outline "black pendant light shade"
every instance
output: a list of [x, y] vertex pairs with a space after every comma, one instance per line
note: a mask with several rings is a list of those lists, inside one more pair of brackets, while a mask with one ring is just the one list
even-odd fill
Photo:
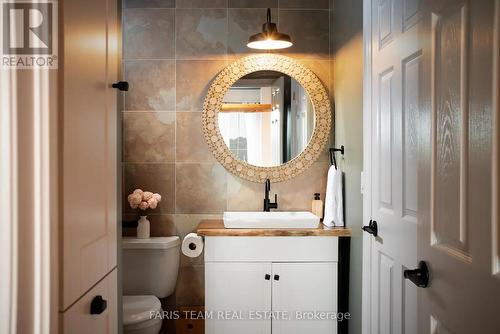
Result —
[[268, 50], [273, 49], [280, 49], [287, 48], [293, 45], [293, 44], [289, 35], [278, 32], [276, 24], [271, 22], [271, 11], [269, 7], [267, 10], [267, 21], [262, 28], [263, 32], [250, 36], [247, 45], [247, 47], [255, 49], [264, 49]]

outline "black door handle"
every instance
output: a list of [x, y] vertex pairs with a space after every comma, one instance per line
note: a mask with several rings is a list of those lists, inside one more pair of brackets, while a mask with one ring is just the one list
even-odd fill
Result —
[[378, 226], [376, 221], [372, 220], [371, 219], [368, 226], [364, 226], [363, 225], [362, 230], [368, 233], [373, 235], [375, 237], [379, 236], [378, 235]]
[[429, 283], [429, 271], [427, 265], [425, 261], [420, 261], [417, 269], [408, 270], [404, 270], [404, 278], [409, 280], [417, 286], [423, 288], [424, 288], [428, 287]]
[[97, 295], [92, 299], [90, 307], [90, 314], [99, 314], [103, 313], [106, 309], [107, 307], [107, 302], [101, 295]]
[[278, 275], [274, 275], [274, 280], [279, 281], [280, 276]]
[[129, 83], [126, 81], [119, 81], [117, 82], [112, 84], [112, 88], [115, 88], [121, 91], [128, 91], [129, 89]]
[[270, 280], [271, 277], [270, 274], [265, 274], [265, 280]]

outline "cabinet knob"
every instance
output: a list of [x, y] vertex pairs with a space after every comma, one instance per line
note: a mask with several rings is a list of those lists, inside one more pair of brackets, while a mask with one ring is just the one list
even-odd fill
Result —
[[271, 277], [270, 274], [265, 274], [265, 280], [270, 280]]
[[278, 275], [274, 275], [274, 280], [279, 281], [280, 276]]
[[126, 81], [119, 81], [117, 82], [112, 84], [112, 88], [115, 88], [121, 91], [128, 91], [129, 87], [129, 83]]
[[106, 309], [107, 307], [107, 302], [101, 295], [97, 295], [92, 299], [90, 307], [90, 314], [99, 314], [103, 313]]

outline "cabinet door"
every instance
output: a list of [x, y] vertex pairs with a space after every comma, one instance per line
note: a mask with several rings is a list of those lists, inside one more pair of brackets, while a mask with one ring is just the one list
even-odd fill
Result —
[[337, 310], [337, 263], [272, 263], [273, 278], [272, 299], [272, 306], [273, 312], [287, 312], [291, 319], [273, 319], [272, 324], [272, 334], [279, 334], [327, 334], [337, 333], [337, 321], [331, 318], [327, 320], [308, 319], [301, 319], [297, 317], [297, 313], [310, 316], [317, 314], [333, 315]]
[[117, 164], [117, 127], [116, 92], [110, 85], [116, 80], [117, 68], [117, 7], [116, 0], [69, 0], [64, 2], [63, 10], [64, 62], [62, 93], [63, 104], [62, 157], [62, 196], [60, 200], [63, 205], [62, 224], [63, 289], [61, 310], [65, 310], [116, 266]]
[[[206, 310], [213, 313], [213, 318], [205, 321], [206, 334], [271, 334], [271, 321], [266, 319], [258, 320], [249, 320], [249, 312], [262, 311], [271, 312], [271, 263], [205, 263], [205, 286]], [[230, 320], [231, 316], [237, 316], [239, 311], [244, 319], [238, 319], [234, 317]], [[224, 315], [224, 319], [220, 318], [221, 312], [230, 312]], [[265, 279], [268, 274], [270, 279]]]
[[[101, 281], [66, 311], [62, 314], [63, 334], [86, 334], [90, 333], [109, 334], [113, 334], [117, 333], [117, 290], [116, 285], [117, 275], [115, 269], [110, 273]], [[92, 300], [97, 296], [101, 296], [108, 303], [106, 308], [101, 314], [90, 314], [90, 307]]]

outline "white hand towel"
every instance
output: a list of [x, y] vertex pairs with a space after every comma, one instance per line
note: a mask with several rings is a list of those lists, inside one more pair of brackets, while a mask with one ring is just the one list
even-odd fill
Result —
[[324, 217], [323, 224], [330, 227], [337, 226], [344, 226], [343, 207], [343, 192], [342, 188], [343, 183], [342, 176], [342, 171], [334, 166], [331, 166], [328, 172], [326, 193], [325, 200], [325, 212]]

